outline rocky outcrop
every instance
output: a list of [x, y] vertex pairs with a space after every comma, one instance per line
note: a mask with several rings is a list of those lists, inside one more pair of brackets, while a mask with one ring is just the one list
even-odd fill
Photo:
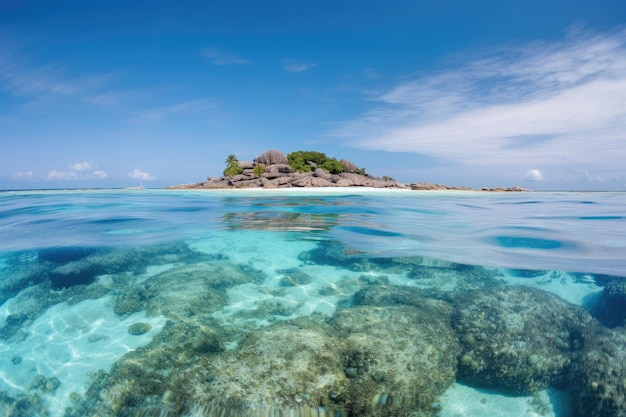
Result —
[[223, 176], [218, 178], [208, 177], [206, 181], [193, 184], [186, 184], [170, 187], [170, 189], [214, 189], [237, 188], [280, 188], [303, 187], [348, 187], [357, 186], [362, 187], [407, 189], [410, 187], [387, 177], [378, 178], [369, 175], [347, 172], [336, 174], [332, 174], [320, 168], [316, 168], [311, 172], [293, 172], [290, 166], [282, 163], [266, 166], [263, 172], [259, 175], [254, 168], [260, 166], [255, 164], [250, 168], [251, 163], [239, 163], [243, 169], [243, 173], [233, 176]]
[[363, 173], [357, 169], [356, 165], [346, 160], [341, 160], [341, 164], [346, 168], [347, 172], [333, 174], [311, 163], [312, 172], [294, 172], [282, 153], [273, 150], [266, 152], [252, 162], [245, 161], [237, 162], [242, 173], [231, 176], [223, 176], [218, 178], [208, 177], [206, 181], [167, 187], [169, 189], [219, 189], [262, 188], [271, 189], [275, 188], [332, 187], [359, 187], [425, 190], [456, 190], [479, 191], [516, 191], [531, 191], [520, 187], [507, 187], [475, 189], [467, 187], [454, 187], [441, 184], [435, 184], [423, 182], [407, 184], [401, 183], [387, 176], [375, 177]]

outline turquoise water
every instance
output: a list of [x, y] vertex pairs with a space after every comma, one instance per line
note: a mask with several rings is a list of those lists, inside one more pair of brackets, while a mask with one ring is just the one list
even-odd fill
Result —
[[345, 189], [307, 190], [185, 191], [145, 190], [0, 192], [0, 412], [13, 416], [95, 416], [118, 415], [209, 416], [313, 415], [346, 416], [617, 416], [626, 414], [625, 344], [626, 194], [557, 192], [517, 193], [426, 192]]

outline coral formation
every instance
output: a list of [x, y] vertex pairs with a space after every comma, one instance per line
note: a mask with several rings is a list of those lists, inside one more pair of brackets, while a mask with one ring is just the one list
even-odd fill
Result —
[[[253, 416], [261, 415], [399, 417], [431, 416], [438, 412], [438, 397], [456, 379], [476, 387], [486, 387], [514, 394], [534, 394], [547, 387], [570, 387], [577, 417], [616, 417], [626, 415], [626, 327], [608, 329], [599, 325], [585, 311], [541, 290], [524, 287], [510, 287], [498, 282], [498, 271], [420, 257], [385, 258], [357, 252], [335, 241], [319, 240], [315, 249], [300, 253], [301, 267], [279, 267], [266, 273], [251, 263], [235, 263], [227, 255], [198, 253], [181, 242], [129, 248], [61, 247], [22, 252], [4, 261], [0, 292], [7, 314], [0, 317], [0, 338], [10, 344], [26, 337], [23, 327], [39, 317], [47, 308], [64, 301], [70, 304], [109, 295], [115, 312], [123, 318], [144, 310], [146, 316], [128, 327], [130, 335], [156, 334], [150, 343], [124, 355], [108, 372], [96, 372], [85, 395], [73, 393], [66, 417], [133, 415], [187, 416], [194, 415]], [[338, 224], [334, 214], [309, 213], [294, 200], [293, 212], [278, 213], [263, 209], [255, 212], [227, 214], [224, 220], [231, 230], [327, 231]], [[46, 399], [68, 387], [53, 375], [35, 377], [24, 394], [0, 393], [0, 411], [10, 416], [44, 414]], [[608, 327], [624, 326], [625, 280], [610, 278], [593, 313]], [[299, 292], [324, 298], [333, 308], [302, 317], [306, 301], [293, 295]], [[240, 291], [255, 301], [224, 313]], [[167, 324], [159, 333], [146, 322], [156, 315], [167, 317]], [[373, 227], [350, 226], [353, 232], [367, 234], [388, 233]], [[8, 366], [24, 366], [28, 357], [8, 354]], [[317, 277], [317, 272], [337, 268], [339, 278]], [[94, 343], [108, 336], [99, 331], [88, 336]], [[528, 277], [535, 273], [519, 270], [516, 275]], [[331, 175], [317, 170], [313, 175]]]
[[623, 307], [626, 306], [626, 278], [622, 277], [612, 277], [606, 284], [596, 304], [591, 311], [593, 315], [605, 325], [609, 327], [614, 327], [626, 325], [626, 309]]
[[622, 417], [626, 415], [626, 327], [607, 329], [590, 325], [585, 334], [585, 346], [581, 353], [574, 358], [568, 378], [568, 386], [570, 390], [576, 417]]
[[236, 407], [245, 408], [263, 405], [270, 407], [285, 407], [296, 408], [302, 406], [316, 407], [323, 406], [331, 406], [345, 395], [348, 384], [348, 380], [344, 373], [340, 355], [336, 345], [337, 341], [329, 337], [323, 325], [303, 320], [289, 323], [280, 323], [248, 333], [241, 338], [237, 349], [218, 355], [209, 363], [201, 362], [180, 373], [177, 382], [186, 387], [185, 393], [190, 396], [190, 402], [198, 404], [219, 404], [224, 407]]
[[338, 333], [339, 338], [345, 341], [343, 366], [344, 372], [350, 383], [344, 401], [353, 416], [405, 416], [430, 415], [436, 410], [433, 406], [438, 396], [454, 381], [457, 358], [460, 348], [450, 324], [451, 308], [444, 303], [435, 301], [419, 307], [407, 306], [391, 306], [387, 307], [365, 306], [340, 310], [330, 323]]
[[277, 271], [277, 272], [283, 275], [280, 281], [280, 286], [287, 287], [297, 286], [309, 284], [312, 279], [309, 275], [297, 268], [290, 268]]
[[150, 324], [143, 322], [137, 322], [139, 323], [134, 323], [129, 326], [128, 329], [128, 333], [132, 335], [141, 335], [146, 333], [151, 330], [152, 326]]
[[471, 385], [491, 388], [514, 394], [529, 394], [548, 387], [563, 385], [571, 360], [572, 352], [582, 347], [582, 334], [584, 327], [593, 320], [582, 308], [572, 305], [549, 293], [531, 288], [502, 286], [462, 294], [457, 298], [453, 324], [463, 348], [459, 361], [458, 379]]

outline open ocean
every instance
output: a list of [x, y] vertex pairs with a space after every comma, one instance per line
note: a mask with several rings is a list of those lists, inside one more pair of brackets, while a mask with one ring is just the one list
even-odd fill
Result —
[[612, 417], [626, 414], [626, 193], [538, 192], [507, 193], [340, 189], [222, 190], [212, 191], [114, 190], [0, 191], [0, 416], [195, 416], [317, 416], [472, 417], [497, 416]]

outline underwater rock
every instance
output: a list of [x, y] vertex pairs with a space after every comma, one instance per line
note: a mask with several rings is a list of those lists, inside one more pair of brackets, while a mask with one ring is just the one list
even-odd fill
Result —
[[592, 321], [591, 316], [580, 307], [572, 305], [549, 293], [532, 288], [504, 286], [470, 292], [457, 296], [453, 318], [453, 325], [462, 344], [462, 354], [459, 360], [458, 380], [473, 386], [490, 388], [518, 395], [535, 393], [551, 386], [559, 386], [564, 383], [573, 353], [582, 346], [582, 333], [584, 326]]
[[412, 287], [400, 286], [375, 285], [363, 288], [354, 294], [352, 302], [356, 305], [382, 306], [403, 305], [420, 306], [433, 301], [424, 297], [420, 289]]
[[145, 310], [150, 306], [150, 303], [158, 294], [152, 283], [143, 283], [136, 285], [132, 285], [128, 287], [118, 295], [117, 301], [114, 307], [115, 313], [121, 315], [128, 315]]
[[42, 249], [38, 251], [38, 260], [42, 262], [65, 263], [82, 259], [97, 252], [97, 249], [90, 247], [71, 246], [69, 247], [54, 247]]
[[0, 279], [0, 305], [16, 295], [21, 291], [41, 283], [48, 279], [49, 268], [42, 264], [26, 262], [27, 263], [17, 263], [2, 270], [2, 279]]
[[201, 323], [189, 320], [169, 321], [148, 345], [127, 353], [115, 363], [109, 373], [100, 372], [93, 375], [93, 381], [84, 396], [76, 399], [71, 409], [67, 410], [65, 415], [69, 417], [105, 417], [162, 415], [172, 416], [189, 415], [183, 413], [189, 406], [188, 400], [192, 394], [184, 390], [191, 388], [190, 382], [181, 382], [181, 373], [190, 367], [202, 365], [206, 369], [216, 354], [224, 351], [224, 342], [227, 337], [220, 327], [205, 317]]
[[151, 314], [166, 315], [173, 318], [212, 313], [224, 307], [228, 300], [225, 290], [234, 286], [249, 283], [262, 283], [268, 276], [262, 271], [246, 265], [235, 264], [227, 260], [213, 260], [194, 263], [189, 263], [179, 267], [172, 268], [153, 276], [149, 280], [133, 285], [129, 285], [119, 292], [115, 309], [116, 314], [124, 315], [146, 310]]
[[0, 412], [3, 417], [13, 417], [36, 416], [44, 416], [49, 414], [46, 402], [42, 400], [38, 394], [18, 394], [14, 397], [10, 396], [4, 391], [0, 391]]
[[198, 262], [204, 260], [210, 256], [190, 249], [186, 244], [177, 242], [133, 247], [121, 247], [114, 249], [102, 248], [91, 254], [82, 258], [65, 263], [55, 267], [50, 272], [50, 279], [54, 290], [71, 287], [77, 285], [87, 285], [93, 282], [96, 276], [106, 274], [114, 274], [122, 272], [131, 272], [135, 274], [143, 273], [148, 266], [180, 262]]
[[290, 408], [332, 406], [334, 399], [344, 396], [349, 381], [344, 373], [337, 341], [328, 336], [323, 327], [297, 325], [285, 322], [259, 329], [243, 336], [237, 349], [215, 356], [211, 362], [197, 364], [180, 373], [178, 382], [173, 385], [180, 384], [180, 390], [190, 396], [188, 403], [220, 405], [225, 408], [243, 409], [263, 404], [269, 408], [290, 407]]
[[312, 280], [310, 276], [297, 268], [290, 268], [277, 271], [277, 272], [283, 275], [280, 281], [279, 285], [285, 287], [290, 287], [304, 285], [309, 284]]
[[374, 307], [358, 307], [339, 310], [330, 323], [336, 330], [338, 339], [345, 341], [343, 364], [345, 374], [351, 380], [345, 400], [352, 416], [414, 416], [420, 413], [427, 415], [433, 412], [432, 404], [436, 402], [437, 396], [441, 394], [454, 382], [459, 345], [450, 324], [451, 307], [441, 304], [437, 308], [404, 306]]
[[31, 390], [45, 392], [49, 393], [55, 391], [61, 384], [60, 380], [55, 377], [47, 378], [42, 375], [37, 375], [31, 382], [29, 388]]
[[591, 310], [592, 315], [603, 323], [606, 327], [614, 327], [621, 326], [626, 324], [626, 299], [626, 278], [622, 277], [614, 277], [608, 281], [601, 294], [596, 304]]
[[101, 269], [100, 265], [90, 263], [89, 261], [75, 261], [57, 267], [50, 271], [49, 276], [53, 290], [59, 290], [79, 285], [88, 285], [94, 282], [96, 276], [106, 272], [106, 270]]
[[621, 417], [626, 416], [626, 327], [621, 327], [614, 329], [608, 329], [597, 326], [590, 326], [585, 335], [585, 346], [580, 355], [576, 357], [572, 364], [568, 377], [568, 385], [573, 403], [574, 417]]
[[141, 335], [146, 333], [152, 329], [151, 325], [147, 323], [143, 322], [137, 322], [139, 323], [134, 323], [128, 326], [128, 333], [132, 335]]

